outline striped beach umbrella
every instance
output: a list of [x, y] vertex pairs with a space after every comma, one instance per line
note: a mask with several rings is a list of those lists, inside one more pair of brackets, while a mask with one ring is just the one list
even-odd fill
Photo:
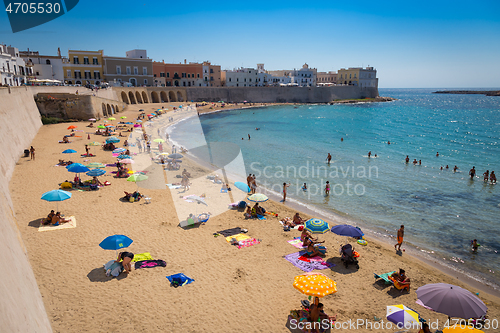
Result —
[[117, 149], [113, 150], [113, 153], [121, 153], [126, 152], [126, 149], [124, 148], [115, 148]]
[[337, 292], [336, 283], [332, 280], [326, 276], [320, 273], [307, 273], [295, 277], [293, 284], [294, 288], [298, 290], [304, 294], [310, 296], [323, 297], [330, 294]]
[[329, 226], [327, 222], [323, 220], [316, 218], [311, 218], [305, 222], [305, 229], [312, 233], [319, 234], [323, 234], [325, 233], [329, 230]]
[[264, 202], [268, 200], [268, 197], [265, 195], [260, 193], [256, 193], [246, 198], [250, 201], [255, 202]]
[[87, 165], [88, 168], [94, 168], [92, 169], [99, 168], [104, 168], [105, 166], [106, 165], [98, 162], [92, 162], [88, 164]]
[[126, 159], [130, 159], [130, 156], [125, 154], [121, 154], [123, 155], [119, 155], [117, 158], [121, 160]]
[[92, 177], [96, 176], [94, 177], [100, 176], [106, 173], [107, 172], [101, 169], [97, 169], [97, 168], [96, 169], [92, 169], [88, 172], [85, 174]]
[[392, 305], [387, 307], [387, 314], [386, 316], [389, 321], [398, 325], [398, 327], [413, 328], [418, 328], [420, 323], [419, 318], [419, 314], [413, 310], [403, 305]]

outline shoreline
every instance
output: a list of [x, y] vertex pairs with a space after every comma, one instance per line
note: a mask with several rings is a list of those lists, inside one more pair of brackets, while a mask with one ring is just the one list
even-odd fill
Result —
[[[405, 243], [405, 254], [417, 259], [421, 262], [439, 270], [440, 272], [467, 284], [492, 296], [500, 298], [500, 284], [481, 276], [481, 273], [474, 275], [474, 272], [461, 269], [438, 259], [416, 246], [411, 244]], [[349, 224], [362, 226], [365, 233], [369, 237], [386, 246], [392, 246], [391, 241], [395, 241], [394, 235], [380, 233], [369, 228], [369, 221], [361, 221], [353, 218], [348, 215], [344, 216], [334, 210], [329, 212], [313, 205], [312, 209], [309, 204], [300, 200], [290, 197], [287, 202], [287, 207], [295, 209], [301, 213], [318, 217], [330, 223], [340, 221], [338, 224]], [[272, 107], [278, 105], [263, 105], [250, 106], [239, 108], [219, 109], [201, 113], [198, 116], [205, 114], [210, 114], [245, 109]], [[266, 188], [258, 187], [261, 193], [266, 194], [270, 199], [279, 204], [283, 204], [280, 196], [276, 193]], [[195, 163], [199, 165], [203, 168], [211, 169], [211, 167], [190, 154], [185, 154]], [[194, 117], [194, 115], [189, 117], [181, 119], [174, 124], [165, 127], [165, 129]], [[230, 182], [239, 181], [246, 182], [246, 179], [229, 179]], [[352, 103], [348, 100], [337, 103], [340, 104]], [[175, 133], [175, 128], [168, 133], [170, 134]], [[289, 103], [279, 103], [279, 105], [291, 104]], [[182, 145], [182, 143], [177, 142], [176, 144]], [[391, 101], [396, 99], [386, 100]], [[393, 232], [396, 234], [397, 230]]]

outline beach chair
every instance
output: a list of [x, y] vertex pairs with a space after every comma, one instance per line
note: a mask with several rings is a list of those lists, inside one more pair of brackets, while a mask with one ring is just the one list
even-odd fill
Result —
[[144, 196], [143, 198], [146, 204], [150, 204], [151, 202], [151, 198], [149, 197]]
[[394, 272], [395, 274], [395, 271], [391, 271], [393, 272], [386, 273], [379, 275], [378, 276], [375, 272], [374, 275], [374, 277], [377, 279], [383, 279], [385, 282], [385, 284], [393, 284], [393, 281], [388, 277], [391, 276]]

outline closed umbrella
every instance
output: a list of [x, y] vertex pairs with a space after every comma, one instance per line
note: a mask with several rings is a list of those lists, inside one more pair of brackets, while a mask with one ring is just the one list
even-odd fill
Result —
[[92, 177], [102, 176], [100, 175], [102, 175], [106, 173], [107, 172], [101, 169], [93, 169], [91, 170], [85, 174]]
[[295, 277], [293, 284], [294, 288], [298, 290], [304, 294], [310, 296], [323, 297], [330, 294], [337, 292], [336, 283], [332, 280], [326, 276], [320, 273], [307, 273]]
[[460, 287], [454, 285], [443, 283], [436, 283], [434, 284], [428, 284], [418, 288], [416, 292], [418, 298], [424, 305], [429, 307], [438, 312], [448, 315], [449, 317], [466, 318], [479, 318], [486, 314], [487, 308], [483, 301], [469, 291]]
[[349, 225], [337, 225], [331, 228], [331, 232], [341, 236], [354, 237], [360, 237], [364, 236], [364, 233], [359, 229], [353, 226]]
[[250, 193], [250, 187], [246, 184], [242, 182], [235, 182], [234, 184], [236, 188], [240, 189], [241, 190], [246, 193]]
[[326, 233], [329, 229], [329, 226], [327, 222], [323, 220], [317, 218], [313, 218], [308, 220], [305, 222], [305, 229], [312, 233], [318, 233], [322, 234]]
[[401, 328], [418, 328], [420, 323], [419, 317], [420, 317], [418, 313], [411, 309], [403, 305], [393, 305], [391, 306], [387, 306], [387, 312], [386, 316], [388, 320], [397, 325]]
[[255, 202], [264, 202], [268, 200], [268, 197], [265, 195], [260, 193], [256, 193], [246, 198], [250, 201]]
[[58, 210], [58, 203], [59, 201], [63, 201], [69, 199], [73, 195], [69, 192], [61, 190], [53, 190], [51, 191], [45, 192], [41, 197], [41, 199], [46, 201], [53, 202], [57, 202], [57, 212]]

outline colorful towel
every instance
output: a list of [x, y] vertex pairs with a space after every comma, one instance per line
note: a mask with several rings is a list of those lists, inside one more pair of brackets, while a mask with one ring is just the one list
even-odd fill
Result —
[[145, 268], [160, 267], [166, 267], [166, 262], [162, 260], [143, 260], [135, 263], [135, 269]]
[[238, 249], [244, 248], [245, 247], [249, 247], [260, 243], [260, 241], [254, 238], [248, 238], [250, 239], [246, 239], [238, 242], [240, 243], [237, 245]]
[[310, 272], [313, 270], [322, 270], [333, 266], [335, 265], [322, 261], [324, 262], [308, 262], [300, 260], [298, 258], [306, 253], [304, 250], [303, 252], [299, 252], [290, 254], [284, 257], [286, 260], [290, 262], [295, 266], [306, 272]]
[[153, 259], [150, 253], [146, 252], [146, 253], [135, 254], [133, 260], [132, 258], [132, 262], [135, 262], [149, 260], [153, 260]]
[[43, 225], [40, 223], [38, 230], [40, 232], [53, 230], [62, 229], [76, 228], [76, 220], [74, 216], [70, 216], [69, 219], [71, 221], [64, 223], [60, 224], [56, 226], [52, 225], [53, 224], [47, 225]]
[[236, 228], [227, 229], [220, 231], [216, 232], [219, 234], [225, 237], [231, 236], [234, 235], [241, 233], [242, 229], [240, 227], [236, 227]]
[[220, 193], [226, 193], [229, 191], [226, 189], [221, 188]]
[[195, 281], [195, 280], [188, 277], [182, 273], [178, 273], [170, 276], [167, 276], [167, 279], [172, 283], [176, 282], [178, 286], [183, 286], [191, 283]]
[[245, 240], [250, 239], [252, 238], [248, 236], [243, 234], [238, 234], [234, 235], [226, 237], [226, 241], [229, 243], [231, 243], [232, 239], [234, 238], [239, 242]]
[[384, 280], [386, 284], [392, 284], [393, 282], [393, 281], [389, 279], [389, 276], [396, 272], [395, 271], [391, 271], [393, 272], [390, 272], [378, 275], [375, 273], [374, 272], [374, 276], [376, 279], [380, 279], [379, 278]]
[[307, 262], [322, 262], [324, 261], [322, 257], [319, 256], [309, 257], [302, 255], [304, 256], [301, 256], [297, 259]]
[[257, 213], [257, 218], [260, 220], [266, 220], [266, 218], [262, 215], [258, 215]]
[[289, 240], [288, 243], [299, 249], [305, 249], [305, 247], [303, 247], [303, 243], [300, 239], [300, 238], [297, 239]]

